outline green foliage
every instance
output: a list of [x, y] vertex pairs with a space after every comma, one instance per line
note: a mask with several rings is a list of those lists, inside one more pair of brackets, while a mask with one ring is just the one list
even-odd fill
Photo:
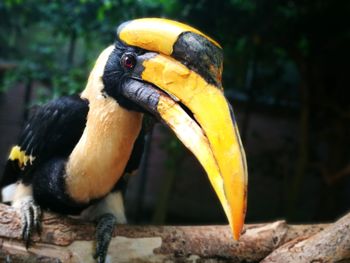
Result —
[[[99, 52], [113, 42], [115, 35], [114, 31], [117, 25], [123, 21], [142, 16], [148, 16], [154, 14], [160, 15], [167, 10], [171, 9], [174, 2], [149, 0], [145, 1], [132, 1], [128, 0], [112, 1], [96, 1], [86, 0], [62, 2], [58, 1], [33, 1], [8, 0], [0, 4], [0, 14], [3, 23], [0, 27], [0, 58], [17, 62], [17, 69], [6, 73], [2, 88], [6, 89], [18, 82], [34, 81], [40, 83], [37, 90], [39, 101], [45, 101], [54, 97], [78, 92], [83, 89], [90, 70]], [[42, 90], [49, 89], [49, 91]]]

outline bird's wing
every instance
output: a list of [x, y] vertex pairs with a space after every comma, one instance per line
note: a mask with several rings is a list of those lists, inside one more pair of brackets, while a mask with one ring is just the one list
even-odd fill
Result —
[[6, 164], [4, 173], [1, 179], [0, 188], [16, 181], [22, 177], [30, 175], [30, 171], [40, 163], [55, 156], [60, 156], [64, 157], [69, 155], [80, 138], [83, 132], [86, 123], [86, 119], [89, 107], [87, 101], [82, 99], [78, 95], [68, 96], [53, 100], [38, 108], [26, 123], [20, 137], [19, 143], [12, 147]]

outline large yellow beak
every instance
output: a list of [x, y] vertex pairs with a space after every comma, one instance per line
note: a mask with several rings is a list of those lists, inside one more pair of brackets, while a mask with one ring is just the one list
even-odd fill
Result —
[[[162, 19], [143, 19], [129, 22], [118, 29], [119, 38], [124, 42], [130, 45], [153, 51], [138, 58], [139, 64], [135, 69], [135, 79], [141, 80], [146, 83], [150, 83], [155, 86], [148, 85], [148, 89], [153, 89], [157, 91], [157, 95], [153, 102], [153, 110], [175, 133], [187, 148], [191, 150], [204, 168], [213, 187], [222, 205], [231, 227], [234, 239], [238, 240], [243, 227], [246, 209], [247, 191], [247, 169], [245, 155], [233, 114], [229, 104], [224, 96], [221, 84], [222, 61], [218, 58], [219, 54], [214, 54], [212, 60], [209, 55], [202, 56], [202, 52], [206, 53], [210, 51], [221, 52], [220, 46], [214, 41], [198, 31], [186, 25], [180, 23]], [[158, 36], [163, 35], [160, 45], [154, 45], [152, 34]], [[182, 41], [179, 49], [179, 40], [185, 33], [190, 33], [190, 37]], [[196, 44], [195, 50], [190, 50], [188, 55], [185, 50]], [[181, 51], [174, 55], [174, 45]], [[192, 35], [199, 41], [193, 42]], [[188, 115], [188, 109], [193, 116]], [[202, 65], [197, 67], [196, 63]]]

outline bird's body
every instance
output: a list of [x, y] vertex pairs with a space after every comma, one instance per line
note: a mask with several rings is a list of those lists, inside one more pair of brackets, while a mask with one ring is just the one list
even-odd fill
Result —
[[[105, 69], [96, 66], [91, 73], [86, 89], [82, 94], [64, 97], [52, 101], [38, 108], [28, 122], [20, 137], [20, 143], [12, 148], [3, 182], [10, 182], [19, 180], [25, 185], [17, 190], [15, 201], [22, 196], [22, 191], [32, 191], [35, 201], [43, 208], [47, 208], [53, 211], [69, 214], [76, 214], [107, 195], [113, 190], [121, 190], [117, 183], [124, 172], [133, 172], [129, 169], [135, 169], [141, 155], [136, 153], [131, 157], [132, 150], [135, 142], [141, 131], [142, 119], [142, 113], [126, 110], [110, 97], [104, 97], [100, 91], [104, 88], [102, 77]], [[101, 54], [98, 65], [108, 58], [114, 47], [110, 46]], [[142, 137], [137, 146], [137, 152], [142, 151]], [[129, 167], [125, 170], [129, 161], [135, 163], [133, 167]], [[26, 189], [25, 184], [34, 189]]]
[[141, 19], [122, 24], [118, 29], [116, 42], [101, 53], [90, 75], [85, 89], [81, 94], [59, 98], [48, 103], [37, 109], [25, 126], [18, 144], [12, 148], [2, 181], [1, 187], [16, 182], [16, 190], [11, 204], [18, 209], [22, 216], [23, 238], [28, 246], [33, 229], [38, 228], [41, 209], [48, 209], [65, 214], [80, 214], [85, 218], [97, 221], [97, 243], [95, 255], [99, 262], [104, 261], [114, 224], [126, 222], [122, 193], [124, 183], [121, 179], [126, 172], [131, 172], [137, 168], [141, 158], [143, 146], [142, 120], [144, 114], [150, 114], [164, 122], [195, 155], [203, 166], [222, 204], [233, 231], [234, 238], [238, 239], [244, 221], [247, 182], [245, 158], [232, 110], [223, 94], [221, 83], [222, 63], [222, 51], [218, 43], [193, 28], [177, 22], [163, 19]]

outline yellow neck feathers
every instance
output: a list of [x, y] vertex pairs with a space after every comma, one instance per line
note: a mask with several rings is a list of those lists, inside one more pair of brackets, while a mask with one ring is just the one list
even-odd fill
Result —
[[67, 193], [75, 200], [79, 202], [85, 203], [92, 199], [103, 197], [111, 190], [121, 176], [130, 157], [134, 143], [141, 129], [142, 121], [142, 114], [124, 109], [112, 98], [102, 96], [101, 91], [103, 88], [102, 77], [105, 65], [109, 56], [113, 49], [113, 45], [103, 51], [97, 61], [94, 68], [91, 73], [86, 87], [81, 96], [89, 100], [89, 109], [87, 120], [86, 127], [81, 138], [71, 154], [66, 167], [66, 177]]

